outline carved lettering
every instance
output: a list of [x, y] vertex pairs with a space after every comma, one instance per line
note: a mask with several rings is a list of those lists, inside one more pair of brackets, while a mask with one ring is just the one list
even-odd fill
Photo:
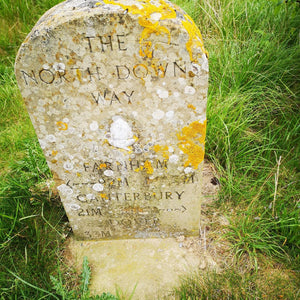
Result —
[[92, 92], [91, 95], [93, 100], [96, 104], [97, 105], [101, 104], [102, 105], [108, 105], [110, 106], [115, 103], [120, 104], [124, 104], [122, 103], [128, 104], [132, 104], [132, 97], [135, 91], [131, 91], [130, 93], [126, 91], [122, 91], [122, 92], [118, 94], [114, 91], [111, 91], [105, 88], [104, 92], [100, 91], [96, 92]]
[[87, 39], [90, 52], [92, 53], [93, 51], [91, 42], [91, 38], [92, 39], [96, 37], [84, 37]]
[[138, 64], [134, 66], [133, 69], [134, 76], [138, 78], [142, 78], [142, 79], [147, 77], [148, 73], [148, 69], [146, 65], [142, 64]]
[[101, 77], [99, 72], [100, 68], [101, 67], [96, 67], [96, 72], [92, 72], [91, 70], [92, 69], [88, 67], [87, 70], [88, 73], [90, 77], [90, 81], [92, 81], [94, 75], [97, 75], [97, 79], [100, 80], [101, 80]]
[[155, 72], [156, 77], [164, 78], [166, 75], [167, 70], [168, 66], [168, 62], [167, 64], [166, 62], [164, 67], [161, 63], [157, 66], [156, 65], [152, 65], [153, 68]]
[[49, 84], [53, 83], [55, 79], [55, 75], [51, 70], [47, 69], [41, 69], [39, 73], [39, 77], [41, 81], [47, 84]]
[[178, 200], [180, 200], [182, 195], [183, 195], [184, 191], [183, 191], [180, 193], [179, 194], [176, 190], [175, 193], [177, 194], [178, 198]]
[[[32, 70], [28, 71], [22, 70], [20, 71], [26, 86], [32, 83], [39, 84], [39, 81], [47, 85], [56, 84], [54, 85], [68, 84], [77, 80], [81, 83], [85, 80], [93, 81], [97, 82], [102, 80], [107, 73], [121, 80], [140, 79], [146, 79], [149, 75], [153, 78], [178, 77], [179, 75], [186, 77], [187, 69], [187, 63], [184, 61], [173, 61], [175, 62], [158, 62], [150, 66], [140, 63], [133, 65], [123, 65], [107, 66], [105, 72], [102, 67], [93, 64], [84, 68], [75, 66], [56, 72], [51, 69], [42, 68], [38, 70]], [[110, 49], [114, 49], [110, 36], [102, 37], [101, 48], [101, 52]], [[116, 44], [119, 51], [126, 51], [127, 49], [122, 41], [123, 35], [119, 35], [119, 39]], [[85, 37], [88, 42], [89, 51], [94, 52], [95, 44], [94, 37]], [[115, 92], [118, 98], [120, 98], [119, 92], [116, 91], [111, 91], [111, 93]], [[130, 97], [131, 93], [126, 91], [125, 97]], [[97, 93], [93, 93], [95, 98], [99, 101]], [[169, 67], [171, 63], [173, 64], [173, 69]], [[128, 101], [132, 99], [127, 98]], [[130, 101], [127, 102], [131, 105]], [[113, 99], [109, 99], [110, 102]], [[100, 35], [99, 38], [101, 42]]]
[[126, 51], [127, 49], [127, 47], [126, 49], [124, 45], [125, 43], [122, 39], [126, 36], [123, 34], [117, 34], [118, 47], [120, 51]]
[[109, 35], [101, 36], [103, 35], [90, 36], [85, 36], [84, 38], [87, 42], [90, 53], [94, 53], [96, 50], [98, 44], [100, 47], [101, 52], [106, 52], [107, 50], [114, 51], [114, 50], [121, 51], [125, 51], [127, 50], [125, 37], [126, 38], [125, 34], [119, 34], [113, 35], [115, 34], [111, 34]]
[[128, 104], [132, 104], [131, 100], [132, 94], [133, 96], [134, 91], [131, 91], [131, 93], [129, 96], [126, 91], [123, 91], [123, 92], [127, 98], [128, 102]]
[[102, 212], [101, 212], [100, 208], [93, 209], [95, 208], [89, 209], [82, 209], [82, 208], [78, 210], [78, 216], [86, 217], [87, 216], [102, 216]]
[[177, 69], [181, 72], [185, 74], [186, 74], [186, 64], [184, 61], [184, 66], [180, 66], [176, 61], [174, 63], [173, 61], [174, 71], [174, 77], [177, 77], [176, 71]]
[[28, 85], [28, 83], [27, 79], [29, 79], [37, 84], [38, 84], [37, 80], [35, 76], [35, 74], [33, 70], [31, 71], [32, 75], [30, 75], [26, 72], [22, 70], [21, 71], [22, 75], [26, 85]]
[[130, 73], [130, 71], [128, 67], [124, 65], [117, 65], [116, 67], [117, 71], [118, 79], [127, 79], [129, 77]]
[[105, 52], [105, 47], [104, 47], [105, 45], [108, 49], [110, 47], [111, 50], [113, 50], [112, 39], [111, 35], [110, 35], [106, 37], [101, 36], [97, 36], [99, 37], [102, 49], [102, 52]]

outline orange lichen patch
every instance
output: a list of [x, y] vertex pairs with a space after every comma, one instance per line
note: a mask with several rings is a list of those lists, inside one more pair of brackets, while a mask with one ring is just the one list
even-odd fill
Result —
[[159, 65], [159, 60], [154, 58], [152, 60], [151, 66], [154, 71], [156, 76], [162, 78], [166, 77], [165, 76], [166, 71], [167, 69], [167, 65], [169, 64], [165, 64], [165, 66], [164, 66], [160, 64]]
[[[157, 6], [151, 3], [151, 0], [139, 0], [140, 6], [134, 5], [129, 5], [124, 1], [103, 0], [107, 4], [117, 5], [128, 11], [133, 14], [139, 14], [139, 23], [144, 29], [141, 34], [139, 42], [140, 42], [140, 49], [139, 54], [143, 57], [153, 58], [153, 47], [152, 42], [148, 40], [152, 34], [160, 35], [161, 34], [166, 34], [168, 38], [168, 45], [171, 41], [171, 36], [170, 32], [168, 28], [160, 25], [160, 21], [161, 20], [172, 19], [176, 19], [176, 12], [175, 8], [179, 10], [181, 9], [175, 5], [170, 5], [166, 3], [161, 0], [159, 0], [160, 6]], [[186, 48], [189, 53], [191, 61], [197, 61], [197, 57], [193, 57], [193, 48], [197, 47], [201, 48], [202, 52], [208, 56], [208, 52], [205, 50], [203, 41], [202, 36], [200, 31], [191, 18], [187, 14], [183, 14], [185, 19], [181, 21], [183, 26], [187, 31], [189, 35], [189, 39], [186, 44]], [[150, 18], [153, 13], [158, 13], [162, 15], [159, 20], [154, 20]]]
[[164, 151], [162, 154], [163, 157], [168, 160], [170, 155], [168, 151]]
[[202, 123], [196, 121], [187, 126], [182, 128], [182, 132], [177, 134], [177, 137], [179, 141], [178, 146], [188, 157], [187, 161], [184, 164], [185, 167], [191, 165], [195, 169], [197, 169], [199, 165], [204, 159], [204, 146], [205, 142], [206, 124], [206, 120]]
[[58, 129], [64, 131], [68, 129], [68, 124], [64, 122], [60, 121], [59, 121], [57, 122], [56, 123], [57, 127], [58, 125]]
[[150, 161], [146, 160], [144, 164], [144, 169], [146, 170], [147, 174], [153, 174], [153, 168]]
[[56, 156], [58, 153], [58, 151], [56, 150], [52, 150], [52, 154], [51, 152], [52, 156]]
[[168, 159], [170, 154], [169, 153], [169, 147], [167, 146], [163, 146], [156, 144], [158, 145], [155, 145], [153, 146], [153, 150], [157, 153], [159, 153], [160, 152], [164, 158]]
[[144, 170], [145, 170], [147, 174], [153, 174], [154, 171], [152, 165], [150, 161], [146, 160], [144, 163], [144, 165], [139, 167], [140, 168], [137, 168], [133, 171], [138, 172]]
[[154, 171], [150, 161], [146, 160], [144, 163], [144, 165], [139, 167], [140, 168], [138, 168], [133, 171], [138, 172], [144, 170], [145, 170], [147, 174], [153, 174]]
[[76, 75], [78, 79], [80, 82], [81, 83], [83, 83], [82, 79], [82, 75], [80, 70], [78, 69], [76, 69]]
[[77, 172], [77, 174], [76, 172], [77, 177], [81, 177], [81, 174]]
[[121, 6], [124, 10], [128, 10], [130, 13], [139, 15], [138, 17], [139, 23], [144, 29], [141, 34], [139, 42], [140, 44], [140, 50], [139, 52], [140, 56], [145, 57], [152, 58], [153, 56], [152, 42], [147, 40], [153, 34], [159, 35], [166, 34], [168, 38], [169, 45], [171, 41], [171, 35], [169, 30], [166, 26], [161, 26], [159, 21], [151, 19], [151, 15], [154, 13], [160, 13], [161, 15], [160, 20], [172, 19], [176, 18], [176, 11], [169, 5], [161, 0], [159, 0], [160, 6], [153, 5], [150, 0], [139, 1], [140, 6], [134, 5], [127, 5], [125, 1], [122, 3], [110, 0], [104, 0], [104, 3], [109, 4]]
[[102, 145], [110, 145], [107, 139], [104, 139]]
[[63, 55], [60, 53], [58, 52], [55, 54], [56, 60], [60, 60], [60, 59]]
[[71, 58], [71, 59], [68, 60], [67, 65], [74, 65], [75, 64], [75, 60]]
[[98, 170], [101, 169], [105, 168], [108, 166], [104, 163], [103, 163], [99, 165]]
[[193, 48], [200, 47], [203, 53], [207, 55], [208, 57], [208, 52], [205, 50], [203, 41], [201, 33], [199, 29], [194, 23], [190, 16], [186, 14], [184, 15], [185, 19], [182, 23], [182, 24], [188, 33], [189, 35], [189, 39], [186, 45], [187, 50], [189, 53], [191, 61], [197, 62], [197, 57], [193, 57]]
[[108, 196], [106, 194], [100, 193], [100, 197], [104, 199], [108, 199]]
[[162, 146], [157, 144], [153, 146], [153, 150], [156, 152], [161, 152], [168, 151], [168, 146]]
[[188, 104], [187, 107], [192, 109], [195, 110], [196, 108], [194, 105], [190, 104]]

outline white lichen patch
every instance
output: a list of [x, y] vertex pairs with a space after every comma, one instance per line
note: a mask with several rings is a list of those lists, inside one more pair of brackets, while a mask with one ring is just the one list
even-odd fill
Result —
[[163, 111], [159, 109], [157, 110], [156, 110], [152, 113], [152, 117], [156, 120], [161, 120], [164, 116], [165, 115], [164, 111]]
[[64, 163], [63, 166], [65, 170], [70, 171], [74, 168], [72, 167], [74, 167], [72, 162], [68, 161]]
[[187, 94], [194, 95], [196, 91], [194, 87], [190, 86], [186, 86], [184, 90], [184, 93]]
[[173, 154], [173, 156], [172, 154], [169, 158], [169, 162], [172, 163], [176, 164], [179, 160], [179, 159], [178, 155]]
[[89, 126], [92, 131], [94, 131], [98, 130], [99, 126], [97, 121], [93, 121]]
[[46, 140], [51, 143], [54, 143], [56, 141], [56, 137], [53, 135], [51, 134], [46, 136]]
[[134, 135], [132, 131], [132, 129], [128, 122], [127, 122], [122, 118], [120, 116], [116, 116], [114, 117], [113, 118], [113, 122], [110, 127], [110, 131], [108, 135], [108, 140], [109, 144], [115, 147], [127, 150], [129, 150], [129, 146], [133, 145], [135, 142]]
[[99, 192], [103, 191], [104, 187], [103, 184], [97, 183], [95, 184], [94, 184], [92, 188], [94, 188], [92, 189], [96, 191]]
[[114, 176], [114, 172], [111, 170], [105, 170], [104, 173], [105, 176], [110, 177]]
[[70, 209], [77, 211], [78, 210], [81, 208], [80, 205], [76, 204], [71, 204], [70, 207]]
[[66, 68], [65, 64], [60, 62], [59, 63], [55, 62], [57, 63], [54, 63], [53, 68], [54, 70], [60, 73], [64, 73], [63, 74], [65, 73], [65, 68]]
[[184, 169], [184, 173], [187, 174], [189, 174], [194, 172], [193, 168], [189, 167], [187, 167]]
[[174, 116], [174, 111], [167, 111], [166, 114], [165, 113], [167, 119], [172, 119]]
[[63, 194], [69, 195], [73, 194], [73, 189], [65, 184], [63, 184], [57, 187], [57, 189]]
[[155, 21], [157, 21], [161, 19], [162, 15], [161, 13], [155, 12], [157, 13], [152, 13], [150, 16], [150, 20]]
[[169, 97], [169, 92], [167, 90], [163, 89], [157, 89], [157, 91], [156, 91], [158, 96], [163, 99], [165, 99]]
[[86, 197], [89, 201], [90, 200], [95, 199], [95, 198], [94, 194], [87, 194]]

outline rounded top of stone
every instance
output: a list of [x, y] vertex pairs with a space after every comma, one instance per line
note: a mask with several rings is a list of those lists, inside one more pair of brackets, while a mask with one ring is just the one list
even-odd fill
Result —
[[186, 31], [189, 37], [186, 47], [190, 54], [191, 59], [193, 62], [192, 49], [196, 47], [201, 49], [202, 53], [208, 55], [207, 51], [205, 50], [203, 40], [200, 31], [189, 16], [178, 6], [168, 1], [162, 0], [67, 0], [55, 6], [44, 14], [37, 23], [25, 40], [24, 44], [37, 38], [44, 35], [49, 36], [50, 32], [59, 26], [67, 26], [73, 21], [81, 19], [87, 24], [90, 18], [106, 15], [112, 15], [117, 14], [126, 16], [132, 19], [136, 20], [137, 24], [144, 28], [142, 39], [147, 39], [152, 34], [169, 34], [170, 39], [169, 29], [165, 27], [177, 28], [181, 27], [183, 31]]

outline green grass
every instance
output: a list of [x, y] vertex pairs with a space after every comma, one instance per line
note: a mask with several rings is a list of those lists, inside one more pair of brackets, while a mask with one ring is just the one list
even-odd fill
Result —
[[[300, 206], [299, 200], [300, 180], [299, 176], [300, 138], [299, 97], [300, 49], [299, 45], [300, 5], [294, 1], [264, 0], [175, 0], [179, 5], [191, 15], [200, 28], [209, 52], [210, 80], [208, 99], [208, 121], [206, 151], [206, 158], [213, 162], [217, 168], [221, 185], [219, 199], [213, 210], [226, 214], [230, 222], [219, 237], [230, 245], [230, 257], [220, 274], [213, 272], [199, 273], [187, 278], [177, 290], [179, 299], [296, 299], [299, 294], [300, 238], [299, 222]], [[68, 275], [71, 271], [60, 263], [60, 249], [66, 233], [65, 227], [66, 217], [58, 199], [48, 187], [51, 177], [22, 101], [13, 73], [14, 60], [19, 46], [38, 19], [46, 11], [61, 0], [0, 0], [0, 209], [0, 299], [53, 299], [49, 292], [56, 297], [78, 287]]]
[[258, 274], [256, 273], [244, 273], [231, 269], [226, 269], [221, 273], [217, 273], [213, 271], [200, 272], [184, 279], [179, 287], [176, 291], [176, 295], [183, 300], [200, 300], [229, 299], [233, 300], [250, 299], [291, 299], [298, 299], [299, 294], [295, 293], [300, 283], [296, 273], [289, 273], [285, 270], [269, 269]]

